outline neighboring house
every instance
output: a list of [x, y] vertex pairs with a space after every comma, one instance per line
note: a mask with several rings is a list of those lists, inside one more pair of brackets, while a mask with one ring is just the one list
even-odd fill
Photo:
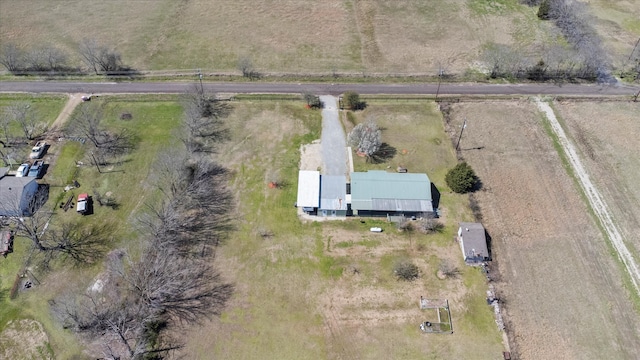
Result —
[[311, 171], [303, 170], [299, 171], [297, 199], [296, 206], [303, 209], [303, 211], [309, 214], [316, 214], [320, 204], [320, 175], [319, 171]]
[[357, 172], [351, 173], [351, 208], [356, 216], [372, 216], [401, 217], [410, 216], [423, 217], [435, 215], [432, 201], [431, 186], [430, 180], [426, 174], [412, 173], [390, 173], [378, 170], [372, 171], [364, 172]]
[[6, 172], [4, 168], [0, 168], [0, 216], [28, 216], [32, 214], [33, 210], [33, 203], [34, 197], [38, 189], [38, 184], [35, 180], [35, 178], [25, 177], [6, 176]]
[[479, 265], [486, 261], [490, 261], [490, 256], [488, 248], [485, 229], [481, 223], [471, 223], [461, 222], [459, 225], [458, 236], [458, 240], [463, 254], [464, 260], [467, 265]]
[[347, 204], [346, 183], [346, 176], [340, 176], [336, 175], [332, 176], [326, 175], [320, 175], [320, 205], [318, 215], [325, 216], [346, 216], [348, 208]]

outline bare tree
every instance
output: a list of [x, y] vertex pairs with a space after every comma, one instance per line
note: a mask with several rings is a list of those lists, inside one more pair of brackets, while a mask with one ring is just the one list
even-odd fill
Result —
[[80, 44], [79, 48], [79, 52], [84, 62], [95, 74], [99, 74], [101, 72], [107, 73], [117, 71], [124, 70], [125, 68], [122, 63], [121, 55], [117, 51], [99, 43], [94, 39], [83, 39]]
[[45, 70], [55, 71], [59, 71], [63, 70], [67, 68], [67, 54], [59, 48], [52, 46], [45, 46], [40, 49], [42, 59], [44, 64]]
[[[20, 127], [25, 137], [29, 140], [31, 140], [45, 133], [47, 129], [46, 123], [40, 121], [36, 110], [27, 102], [15, 102], [6, 107], [5, 111], [11, 122], [17, 123]], [[5, 135], [8, 133], [8, 130]]]
[[20, 71], [24, 66], [23, 60], [24, 61], [22, 52], [15, 44], [11, 43], [6, 43], [2, 45], [0, 52], [0, 62], [9, 72], [14, 73]]
[[349, 134], [347, 140], [350, 146], [354, 147], [358, 153], [362, 154], [368, 158], [372, 156], [379, 150], [382, 143], [381, 136], [381, 131], [373, 120], [369, 120], [365, 122], [357, 125], [353, 129]]
[[16, 230], [18, 235], [30, 239], [36, 249], [39, 253], [38, 258], [42, 260], [42, 265], [46, 266], [51, 261], [60, 257], [64, 260], [68, 258], [78, 265], [91, 264], [102, 257], [113, 232], [113, 226], [109, 223], [100, 225], [94, 224], [83, 225], [75, 222], [71, 222], [54, 225], [50, 222], [54, 213], [46, 208], [41, 208], [30, 216], [23, 216], [15, 218]]
[[67, 295], [55, 301], [53, 309], [56, 316], [64, 326], [78, 333], [87, 335], [98, 343], [103, 354], [124, 359], [141, 359], [150, 354], [160, 354], [179, 348], [181, 344], [173, 342], [164, 330], [170, 326], [178, 326], [184, 323], [199, 323], [205, 319], [220, 312], [233, 291], [233, 286], [222, 281], [218, 273], [203, 261], [180, 257], [170, 252], [154, 248], [148, 248], [139, 260], [135, 261], [130, 258], [126, 262], [121, 258], [109, 257], [107, 271], [103, 277], [100, 288], [91, 288], [78, 295]]
[[570, 61], [567, 68], [562, 71], [561, 76], [574, 76], [579, 78], [594, 79], [604, 82], [612, 81], [608, 56], [597, 33], [593, 27], [594, 22], [587, 8], [587, 3], [573, 0], [551, 0], [537, 1], [525, 0], [522, 2], [532, 5], [540, 5], [538, 15], [541, 19], [553, 21], [569, 43], [573, 46], [578, 56], [576, 61]]
[[260, 74], [254, 69], [253, 63], [250, 57], [248, 56], [242, 56], [238, 58], [237, 66], [238, 68], [241, 72], [243, 77], [246, 77], [252, 80], [255, 78], [259, 78]]
[[70, 130], [78, 136], [85, 137], [93, 146], [93, 152], [95, 160], [104, 165], [109, 160], [128, 153], [136, 147], [137, 140], [137, 136], [129, 130], [124, 128], [109, 130], [102, 124], [104, 116], [104, 111], [103, 107], [91, 104], [80, 108], [75, 114]]
[[438, 268], [439, 275], [440, 277], [440, 274], [445, 277], [456, 278], [461, 274], [460, 270], [456, 267], [446, 260], [442, 260]]
[[440, 232], [444, 229], [444, 225], [433, 216], [428, 216], [417, 222], [417, 226], [420, 231], [427, 234], [433, 233]]
[[231, 109], [229, 105], [215, 98], [215, 95], [203, 93], [199, 87], [194, 86], [191, 91], [184, 95], [182, 101], [184, 109], [181, 138], [189, 153], [210, 153], [215, 151], [216, 144], [228, 138], [228, 130], [225, 126], [223, 119], [228, 116]]
[[140, 260], [131, 266], [131, 271], [125, 276], [133, 296], [139, 300], [145, 308], [157, 317], [162, 317], [188, 323], [199, 323], [210, 316], [219, 314], [223, 306], [234, 288], [230, 285], [222, 283], [220, 276], [205, 261], [177, 256], [171, 252], [151, 248], [144, 254]]
[[6, 107], [0, 114], [0, 131], [2, 131], [3, 140], [0, 140], [0, 144], [2, 144], [4, 148], [11, 144], [10, 126], [12, 121], [12, 116]]
[[28, 51], [25, 56], [25, 62], [29, 70], [35, 72], [41, 72], [45, 71], [50, 70], [49, 66], [47, 59], [47, 54], [45, 53], [46, 49], [44, 48], [35, 48]]
[[176, 167], [183, 176], [173, 178], [169, 177], [158, 181], [158, 187], [165, 192], [166, 200], [158, 205], [149, 205], [147, 213], [139, 219], [140, 224], [153, 236], [153, 246], [172, 250], [182, 254], [192, 254], [201, 252], [204, 248], [217, 246], [231, 229], [229, 214], [232, 198], [227, 188], [223, 186], [226, 172], [223, 168], [203, 158], [194, 161], [190, 161]]
[[528, 60], [522, 54], [522, 52], [508, 45], [492, 43], [485, 48], [482, 56], [490, 71], [490, 77], [494, 78], [501, 77], [518, 77], [524, 74], [525, 70], [528, 66]]
[[[225, 186], [226, 170], [210, 160], [210, 157], [191, 152], [185, 148], [168, 151], [160, 156], [153, 167], [157, 188], [164, 196], [164, 200], [157, 204], [148, 205], [146, 214], [139, 218], [140, 230], [144, 240], [140, 258], [126, 257], [127, 261], [118, 261], [109, 255], [108, 276], [99, 289], [86, 291], [71, 301], [56, 301], [56, 312], [65, 324], [79, 334], [86, 334], [98, 344], [100, 353], [111, 358], [131, 359], [158, 358], [182, 345], [171, 338], [169, 330], [185, 324], [197, 323], [219, 313], [233, 292], [233, 286], [223, 282], [219, 274], [211, 267], [208, 249], [217, 246], [230, 230], [231, 194]], [[184, 101], [191, 117], [185, 116], [185, 126], [183, 130], [195, 138], [212, 138], [219, 142], [217, 123], [207, 122], [223, 118], [226, 110], [218, 108], [214, 98], [202, 93], [195, 92]], [[80, 129], [86, 138], [93, 137], [92, 144], [100, 144], [103, 129], [100, 121], [101, 117], [90, 113], [80, 115], [84, 123]], [[202, 124], [202, 129], [193, 124]]]

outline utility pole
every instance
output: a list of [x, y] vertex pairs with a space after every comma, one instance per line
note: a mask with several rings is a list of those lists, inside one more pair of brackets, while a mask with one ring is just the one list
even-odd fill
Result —
[[443, 71], [441, 67], [439, 68], [438, 77], [438, 85], [435, 97], [435, 101], [437, 102], [440, 88], [441, 84], [442, 77], [443, 75]]
[[204, 96], [204, 93], [202, 81], [203, 75], [200, 68], [199, 70], [198, 68], [198, 72], [200, 84], [202, 96]]
[[640, 38], [639, 38], [630, 54], [629, 59], [627, 60], [631, 60], [636, 49], [640, 43]]
[[460, 150], [459, 149], [459, 145], [463, 134], [464, 129], [466, 128], [466, 124], [467, 120], [466, 117], [465, 117], [461, 131], [459, 137], [457, 141], [456, 147], [456, 151]]

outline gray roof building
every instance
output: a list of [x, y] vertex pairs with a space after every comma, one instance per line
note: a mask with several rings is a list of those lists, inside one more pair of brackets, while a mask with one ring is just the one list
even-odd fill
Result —
[[31, 215], [32, 211], [32, 200], [38, 189], [38, 185], [34, 177], [24, 177], [4, 176], [0, 178], [0, 216], [20, 216]]
[[434, 211], [432, 202], [431, 185], [430, 180], [426, 174], [412, 173], [393, 173], [377, 170], [371, 170], [367, 172], [357, 172], [351, 173], [351, 206], [353, 210], [362, 211], [405, 213], [430, 213]]
[[490, 260], [490, 256], [487, 244], [485, 229], [481, 223], [473, 223], [461, 222], [458, 232], [458, 238], [465, 262], [470, 265], [478, 265], [486, 261]]
[[320, 182], [320, 210], [340, 210], [347, 211], [346, 190], [346, 176], [334, 175], [322, 175]]

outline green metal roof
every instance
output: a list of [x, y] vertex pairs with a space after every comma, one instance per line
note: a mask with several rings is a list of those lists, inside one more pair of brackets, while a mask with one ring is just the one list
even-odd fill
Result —
[[[431, 192], [431, 184], [430, 180], [426, 174], [410, 173], [390, 173], [385, 171], [375, 170], [371, 170], [367, 172], [357, 172], [351, 173], [351, 201], [353, 209], [364, 210], [383, 210], [430, 211], [432, 197]], [[383, 199], [394, 200], [416, 200], [414, 201], [395, 201], [393, 205], [387, 206], [382, 204], [388, 203]], [[379, 207], [390, 207], [388, 209], [378, 208]]]

